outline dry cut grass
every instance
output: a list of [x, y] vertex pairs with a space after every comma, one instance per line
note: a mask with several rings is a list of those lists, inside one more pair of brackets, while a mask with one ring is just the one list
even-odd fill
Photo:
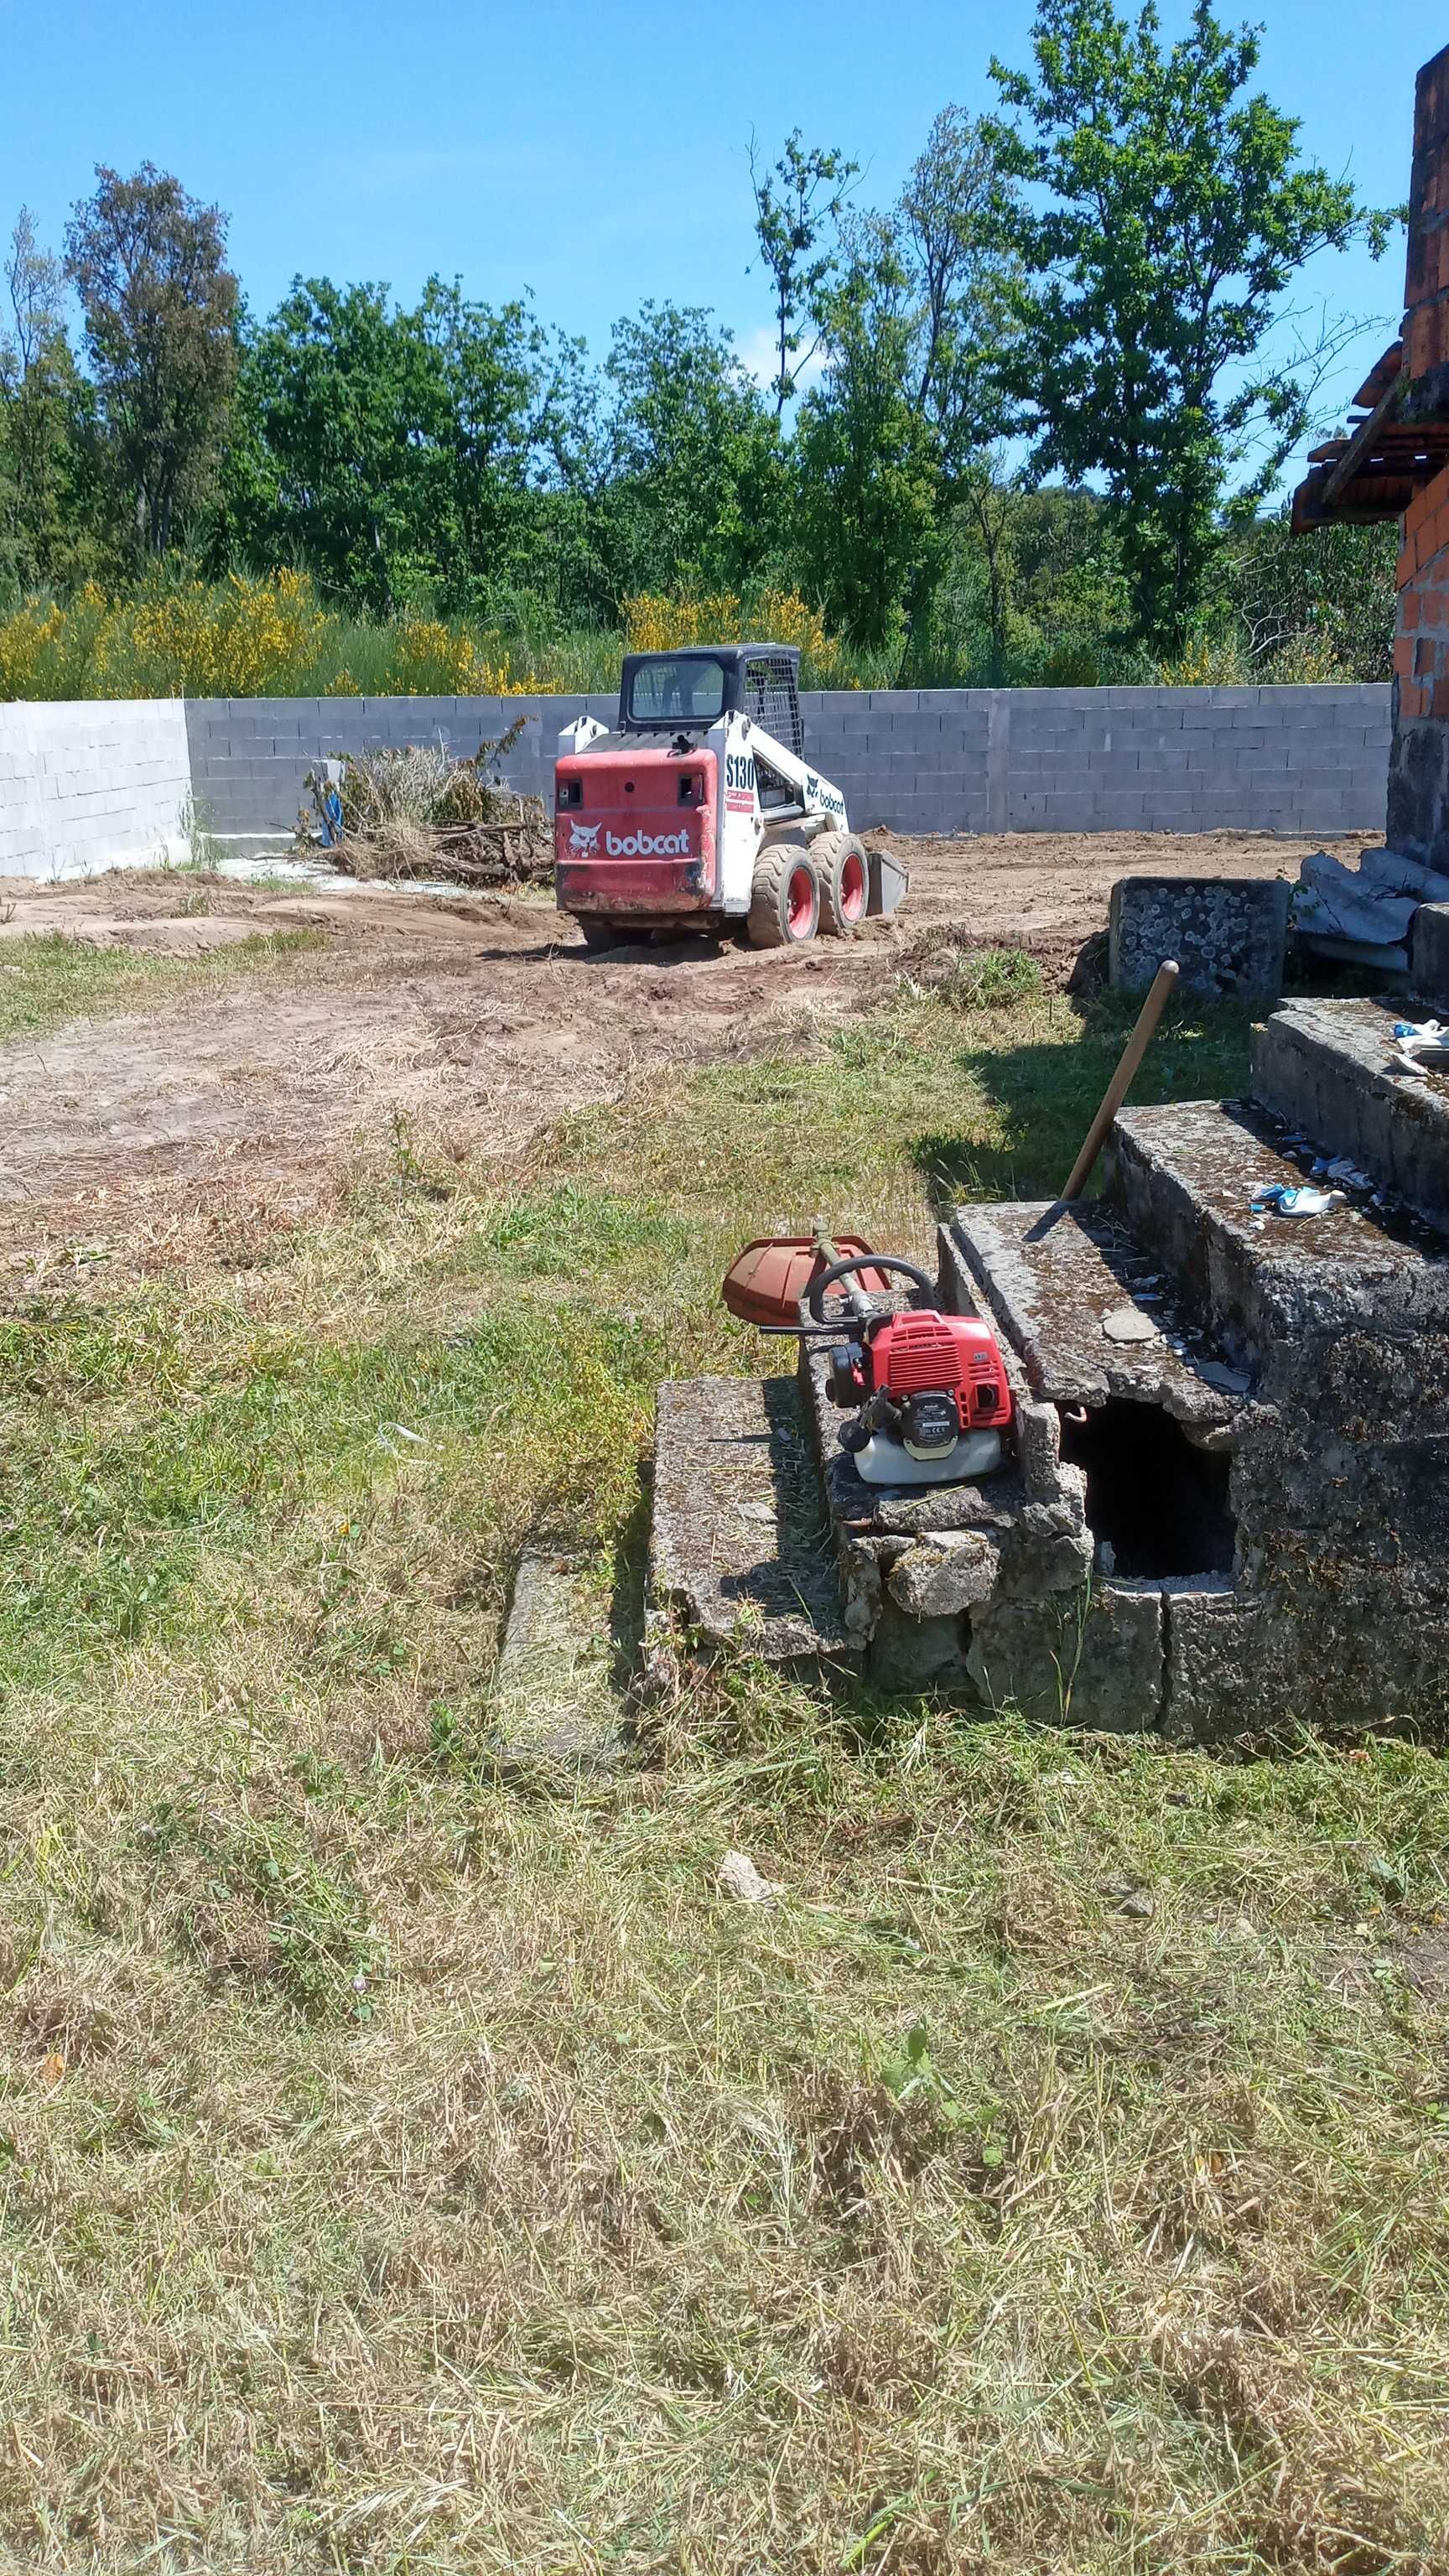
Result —
[[[0, 2562], [37, 2569], [798, 2576], [1203, 2570], [1215, 2576], [1424, 2576], [1447, 2566], [1449, 1786], [1430, 1747], [1297, 1740], [1234, 1762], [793, 1687], [741, 1663], [658, 1717], [631, 1773], [569, 1800], [498, 1781], [488, 1755], [488, 1671], [511, 1563], [526, 1534], [567, 1535], [629, 1596], [637, 1581], [651, 1392], [661, 1373], [758, 1361], [714, 1299], [721, 1254], [740, 1234], [814, 1209], [920, 1237], [926, 1186], [1045, 1186], [1113, 1042], [1031, 995], [980, 1012], [908, 994], [805, 1057], [680, 1078], [563, 1126], [524, 1171], [492, 1173], [381, 1140], [326, 1223], [230, 1232], [216, 1259], [38, 1294], [2, 1322], [4, 2205]], [[1155, 1078], [1183, 1091], [1232, 1088], [1243, 1031], [1224, 1021], [1171, 1032]], [[781, 1892], [758, 1909], [730, 1903], [714, 1882], [725, 1849], [745, 1849]]]

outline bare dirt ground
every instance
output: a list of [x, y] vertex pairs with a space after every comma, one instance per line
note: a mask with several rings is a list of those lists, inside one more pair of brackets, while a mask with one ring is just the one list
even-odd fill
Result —
[[[196, 956], [254, 935], [308, 929], [323, 938], [284, 978], [229, 980], [106, 1012], [0, 1048], [5, 1150], [0, 1160], [0, 1227], [15, 1265], [88, 1231], [188, 1225], [244, 1201], [287, 1222], [325, 1197], [362, 1136], [414, 1118], [458, 1151], [514, 1149], [565, 1108], [609, 1097], [650, 1066], [731, 1056], [789, 1042], [877, 997], [914, 948], [951, 933], [974, 945], [1026, 947], [1063, 981], [1083, 941], [1105, 925], [1111, 883], [1123, 873], [1292, 875], [1314, 842], [1217, 835], [895, 841], [913, 871], [905, 913], [852, 941], [770, 953], [697, 939], [588, 955], [571, 924], [539, 900], [357, 889], [289, 894], [221, 879], [127, 871], [69, 886], [8, 885], [0, 942], [42, 931], [169, 958]], [[1369, 836], [1329, 845], [1350, 858]]]

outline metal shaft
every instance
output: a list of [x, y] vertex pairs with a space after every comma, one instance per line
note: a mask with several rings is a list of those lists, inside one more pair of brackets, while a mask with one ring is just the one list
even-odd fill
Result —
[[[858, 1273], [848, 1279], [837, 1283], [838, 1292], [843, 1295], [858, 1318], [865, 1319], [874, 1312], [873, 1300], [863, 1288]], [[824, 1216], [816, 1216], [812, 1223], [814, 1250], [823, 1256], [825, 1266], [833, 1266], [842, 1256], [838, 1247], [828, 1233]]]

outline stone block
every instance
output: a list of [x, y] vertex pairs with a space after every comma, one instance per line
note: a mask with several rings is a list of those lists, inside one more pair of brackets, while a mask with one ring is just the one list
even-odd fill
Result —
[[1163, 1690], [1163, 1603], [1159, 1589], [1110, 1584], [1047, 1600], [999, 1599], [971, 1615], [967, 1670], [979, 1694], [991, 1708], [1013, 1707], [1034, 1720], [1123, 1732], [1143, 1731], [1160, 1722]]
[[969, 1636], [961, 1618], [913, 1616], [888, 1597], [882, 1604], [879, 1620], [867, 1650], [865, 1670], [879, 1688], [908, 1692], [968, 1679], [967, 1649]]
[[997, 1585], [1001, 1564], [1001, 1548], [984, 1530], [926, 1532], [891, 1566], [886, 1587], [891, 1600], [911, 1617], [923, 1620], [955, 1615], [988, 1599]]
[[1412, 921], [1410, 941], [1410, 973], [1414, 991], [1426, 1001], [1438, 1004], [1443, 1012], [1449, 1013], [1449, 905], [1422, 905]]
[[1171, 1741], [1220, 1742], [1293, 1726], [1343, 1726], [1356, 1732], [1404, 1717], [1434, 1723], [1449, 1710], [1449, 1611], [1414, 1583], [1389, 1576], [1366, 1583], [1347, 1568], [1337, 1583], [1274, 1587], [1256, 1596], [1203, 1586], [1171, 1594], [1166, 1601], [1167, 1647], [1162, 1729]]

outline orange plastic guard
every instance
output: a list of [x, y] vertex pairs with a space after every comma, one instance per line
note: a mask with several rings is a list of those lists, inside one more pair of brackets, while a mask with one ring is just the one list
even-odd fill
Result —
[[[728, 1269], [721, 1288], [726, 1308], [740, 1319], [762, 1326], [794, 1327], [799, 1321], [798, 1300], [830, 1263], [815, 1237], [757, 1239], [746, 1246]], [[861, 1239], [843, 1235], [835, 1239], [835, 1258], [868, 1253], [874, 1248]], [[889, 1292], [891, 1280], [868, 1270], [859, 1274], [860, 1283], [871, 1295]]]

